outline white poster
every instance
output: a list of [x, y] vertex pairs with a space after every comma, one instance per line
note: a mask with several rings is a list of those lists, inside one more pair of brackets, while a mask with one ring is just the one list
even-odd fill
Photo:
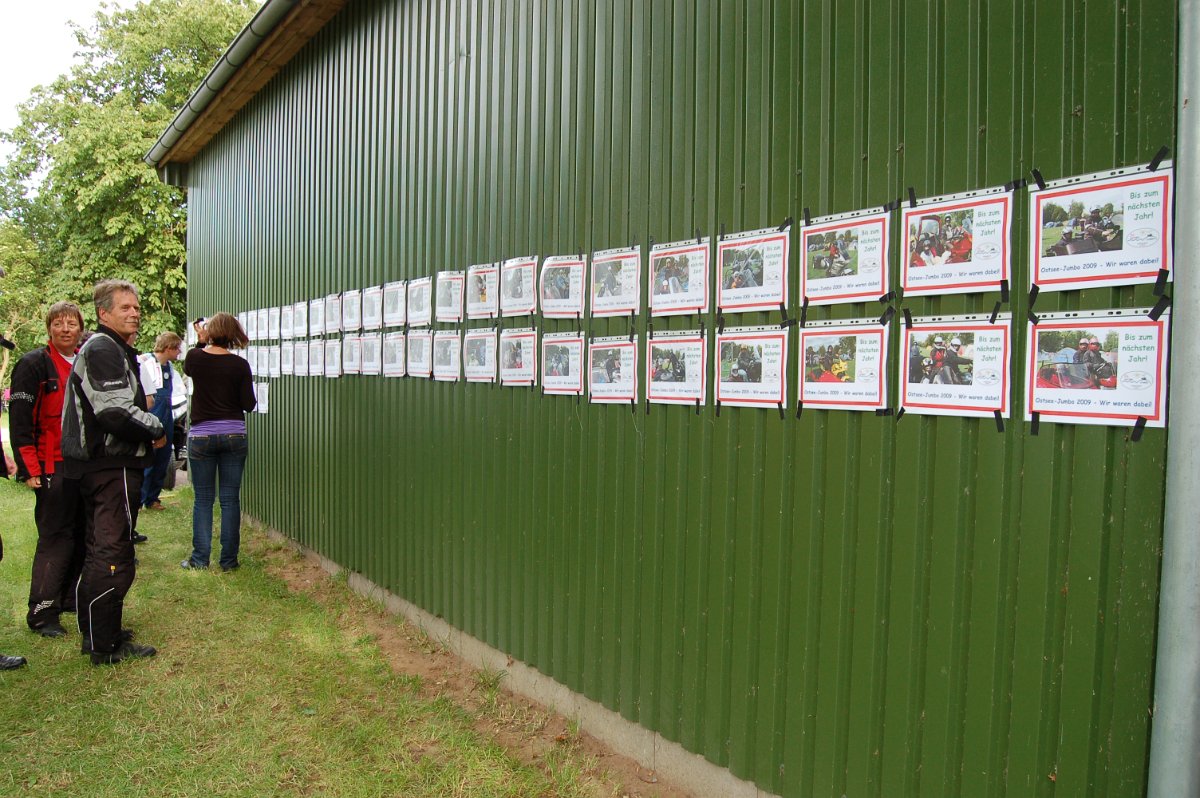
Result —
[[621, 336], [592, 338], [589, 344], [589, 387], [590, 401], [594, 403], [636, 403], [638, 391], [638, 343]]
[[626, 316], [638, 313], [640, 309], [640, 272], [642, 256], [640, 247], [636, 246], [595, 252], [592, 257], [592, 274], [590, 283], [591, 313], [593, 317]]
[[309, 344], [307, 340], [300, 340], [295, 342], [293, 346], [294, 356], [294, 372], [295, 376], [309, 376]]
[[308, 368], [309, 376], [316, 377], [323, 376], [325, 371], [325, 348], [323, 340], [318, 339], [309, 341], [308, 352], [309, 356], [308, 361], [309, 366]]
[[668, 404], [704, 405], [706, 401], [707, 371], [707, 342], [701, 330], [688, 330], [657, 333], [650, 336], [647, 346], [646, 370], [647, 396], [651, 403]]
[[1030, 420], [1036, 411], [1043, 420], [1062, 423], [1133, 426], [1141, 416], [1148, 427], [1164, 427], [1166, 423], [1169, 312], [1152, 321], [1148, 316], [1149, 309], [1060, 313], [1043, 316], [1037, 325], [1029, 324], [1025, 420]]
[[253, 412], [264, 415], [269, 413], [270, 384], [266, 382], [257, 382], [253, 384], [256, 405]]
[[268, 309], [264, 308], [256, 311], [257, 315], [257, 339], [264, 340], [268, 338], [269, 318], [269, 314]]
[[745, 312], [765, 310], [777, 310], [788, 302], [788, 268], [791, 227], [790, 223], [781, 230], [774, 228], [740, 233], [720, 238], [717, 247], [718, 277], [717, 303], [720, 310], [726, 312]]
[[268, 328], [267, 339], [276, 340], [280, 338], [281, 328], [280, 307], [273, 307], [268, 309]]
[[236, 314], [237, 319], [248, 339], [253, 340], [256, 338], [251, 334], [251, 322], [252, 316], [254, 324], [256, 324], [257, 317], [251, 312], [247, 312], [243, 311]]
[[463, 316], [463, 301], [464, 273], [460, 271], [445, 271], [437, 273], [436, 294], [436, 321], [451, 323], [461, 321]]
[[256, 347], [257, 363], [255, 373], [261, 377], [268, 377], [270, 370], [270, 347], [263, 345]]
[[375, 286], [363, 290], [362, 298], [362, 330], [380, 330], [383, 326], [383, 286]]
[[651, 249], [649, 275], [649, 307], [651, 316], [698, 314], [707, 312], [709, 308], [710, 243], [708, 237], [688, 241], [654, 245]]
[[294, 338], [302, 338], [308, 336], [308, 303], [302, 300], [294, 304], [293, 323], [292, 329]]
[[407, 293], [407, 322], [410, 327], [428, 326], [432, 319], [432, 277], [425, 277], [408, 281]]
[[537, 331], [533, 328], [501, 330], [498, 353], [501, 384], [507, 386], [528, 386], [536, 384], [537, 376]]
[[869, 411], [886, 408], [888, 403], [886, 358], [888, 342], [888, 327], [879, 324], [878, 319], [860, 319], [847, 321], [811, 322], [799, 331], [799, 399], [805, 408]]
[[514, 258], [504, 261], [500, 270], [500, 313], [505, 317], [528, 315], [536, 313], [537, 307], [536, 280], [537, 256]]
[[715, 337], [718, 359], [716, 377], [716, 400], [723, 405], [749, 407], [775, 407], [787, 402], [787, 357], [788, 333], [776, 327], [742, 327], [729, 329]]
[[466, 281], [466, 298], [467, 318], [472, 319], [495, 318], [499, 313], [498, 267], [494, 264], [484, 264], [468, 267]]
[[358, 335], [347, 335], [342, 338], [342, 354], [341, 356], [343, 373], [349, 375], [359, 374], [361, 370], [361, 340]]
[[360, 337], [360, 373], [364, 375], [378, 375], [382, 373], [382, 336], [375, 332], [368, 332]]
[[584, 339], [581, 333], [574, 332], [546, 334], [542, 336], [542, 382], [544, 393], [555, 395], [582, 395], [584, 388]]
[[579, 256], [555, 256], [545, 258], [542, 263], [540, 288], [542, 313], [545, 317], [556, 318], [581, 318], [584, 310], [586, 258]]
[[1011, 248], [1012, 193], [1002, 187], [957, 194], [951, 197], [922, 200], [915, 209], [905, 204], [902, 213], [902, 228], [905, 244], [902, 249], [901, 286], [906, 296], [979, 292], [999, 290], [1001, 282], [1010, 278]]
[[1044, 291], [1051, 291], [1156, 282], [1160, 268], [1172, 274], [1172, 235], [1173, 171], [1169, 161], [1152, 173], [1142, 166], [1053, 181], [1044, 190], [1030, 186], [1031, 282]]
[[1009, 417], [1011, 346], [1011, 314], [1003, 313], [993, 325], [987, 315], [970, 315], [915, 319], [912, 328], [907, 328], [904, 349], [906, 359], [901, 371], [901, 406], [906, 413], [971, 417], [988, 417], [999, 411], [1002, 418]]
[[469, 382], [495, 382], [497, 367], [497, 343], [496, 330], [492, 328], [468, 329], [464, 335], [463, 352], [463, 365], [465, 378]]
[[289, 304], [281, 307], [280, 330], [280, 337], [285, 340], [289, 340], [294, 337], [293, 328], [294, 306]]
[[281, 345], [277, 344], [267, 347], [268, 361], [268, 376], [272, 378], [277, 378], [281, 376]]
[[325, 297], [324, 312], [324, 333], [337, 333], [341, 331], [342, 327], [342, 322], [341, 311], [342, 303], [340, 294], [332, 294]]
[[295, 373], [294, 366], [294, 343], [290, 341], [286, 341], [280, 345], [280, 374], [283, 376], [290, 376]]
[[383, 325], [388, 327], [403, 326], [407, 324], [407, 281], [396, 281], [385, 284], [382, 288]]
[[382, 374], [386, 377], [406, 377], [406, 336], [404, 332], [397, 331], [383, 334], [382, 339]]
[[325, 356], [324, 357], [324, 376], [331, 378], [341, 377], [342, 373], [342, 343], [340, 339], [328, 339], [324, 341]]
[[407, 343], [407, 361], [406, 370], [408, 376], [428, 378], [432, 373], [432, 335], [429, 329], [409, 331]]
[[434, 333], [433, 342], [433, 376], [436, 381], [458, 381], [460, 377], [461, 347], [461, 338], [458, 330], [439, 330]]
[[342, 296], [342, 330], [348, 332], [356, 332], [360, 330], [362, 325], [361, 313], [362, 309], [362, 296], [361, 291], [355, 289], [344, 292]]
[[822, 305], [873, 301], [888, 293], [888, 235], [890, 214], [881, 207], [819, 218], [800, 228], [800, 239], [803, 262], [801, 270], [801, 297], [813, 305]]
[[309, 322], [308, 333], [310, 337], [319, 337], [324, 334], [325, 325], [324, 321], [325, 299], [314, 299], [309, 302], [308, 307], [308, 320]]

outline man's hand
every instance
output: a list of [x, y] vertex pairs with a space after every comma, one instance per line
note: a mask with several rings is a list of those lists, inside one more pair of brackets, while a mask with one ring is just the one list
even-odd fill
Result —
[[153, 449], [159, 449], [163, 447], [167, 444], [167, 438], [165, 434], [163, 436], [153, 442]]
[[40, 476], [33, 476], [25, 481], [25, 484], [31, 489], [36, 490], [42, 488], [42, 482]]
[[147, 408], [148, 410], [154, 408], [155, 401], [153, 396], [146, 396]]

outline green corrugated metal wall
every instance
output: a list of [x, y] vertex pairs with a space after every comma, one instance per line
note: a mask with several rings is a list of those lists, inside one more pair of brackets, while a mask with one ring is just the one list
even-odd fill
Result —
[[[1014, 419], [1000, 435], [991, 421], [811, 411], [782, 421], [776, 412], [655, 407], [649, 415], [521, 390], [405, 379], [274, 379], [269, 416], [251, 418], [252, 452], [243, 505], [253, 515], [542, 672], [771, 791], [788, 796], [1141, 796], [1146, 781], [1166, 435], [1153, 429], [1134, 445], [1125, 430], [1043, 424], [1039, 437]], [[764, 226], [811, 207], [813, 216], [884, 203], [913, 186], [921, 196], [1002, 184], [1036, 166], [1049, 178], [1144, 162], [1174, 136], [1176, 6], [1164, 0], [1119, 3], [889, 0], [874, 2], [533, 1], [416, 2], [353, 1], [190, 165], [190, 315], [266, 307], [521, 254], [555, 254]], [[1038, 311], [1152, 305], [1146, 286], [1042, 295]], [[996, 295], [929, 297], [906, 302], [916, 315], [989, 311]], [[810, 310], [810, 319], [878, 314], [874, 303]], [[1018, 192], [1014, 250], [1024, 253], [1026, 197]], [[593, 335], [625, 333], [626, 319], [587, 321]], [[1016, 286], [1027, 280], [1026, 256], [1016, 256]], [[544, 331], [571, 329], [575, 323], [545, 320]], [[1024, 319], [1027, 302], [1014, 295], [1014, 319]], [[1013, 417], [1023, 408], [1018, 376]], [[681, 317], [655, 329], [689, 327]]]

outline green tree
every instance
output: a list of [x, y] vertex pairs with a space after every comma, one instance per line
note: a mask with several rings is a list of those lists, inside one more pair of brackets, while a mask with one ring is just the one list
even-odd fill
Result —
[[[140, 288], [144, 313], [142, 346], [164, 329], [183, 333], [186, 308], [186, 223], [184, 191], [163, 184], [141, 159], [259, 4], [253, 0], [145, 0], [126, 10], [102, 6], [89, 27], [75, 26], [80, 49], [71, 71], [47, 86], [37, 87], [20, 108], [20, 125], [2, 136], [15, 148], [0, 174], [0, 213], [13, 222], [36, 252], [33, 276], [48, 302], [65, 298], [78, 302], [91, 322], [90, 289], [96, 280], [113, 277], [129, 280]], [[12, 290], [15, 276], [10, 273], [4, 288]], [[0, 324], [10, 324], [0, 307]]]

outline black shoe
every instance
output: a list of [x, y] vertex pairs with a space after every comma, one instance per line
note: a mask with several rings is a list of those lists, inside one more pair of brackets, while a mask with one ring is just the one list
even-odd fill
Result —
[[[118, 635], [119, 643], [125, 643], [133, 640], [134, 636], [134, 631], [130, 629], [122, 629]], [[86, 645], [86, 639], [84, 643], [81, 647], [80, 653], [83, 655], [89, 655], [94, 652]]]
[[115, 651], [110, 653], [91, 653], [91, 659], [92, 665], [115, 664], [127, 659], [140, 658], [147, 658], [155, 656], [157, 652], [152, 646], [138, 644], [131, 641], [126, 641], [121, 643]]
[[132, 542], [136, 544], [145, 542], [149, 539], [147, 536], [133, 531], [132, 536]]
[[58, 621], [48, 622], [39, 626], [31, 628], [33, 631], [42, 636], [48, 638], [59, 638], [64, 637], [68, 634], [66, 630]]
[[0, 655], [0, 670], [13, 670], [24, 666], [28, 663], [25, 658], [21, 656]]
[[200, 565], [194, 562], [190, 558], [181, 562], [181, 568], [185, 570], [206, 570], [208, 566], [204, 565]]
[[222, 572], [228, 572], [236, 570], [240, 567], [240, 563], [235, 563], [231, 565], [220, 565]]

